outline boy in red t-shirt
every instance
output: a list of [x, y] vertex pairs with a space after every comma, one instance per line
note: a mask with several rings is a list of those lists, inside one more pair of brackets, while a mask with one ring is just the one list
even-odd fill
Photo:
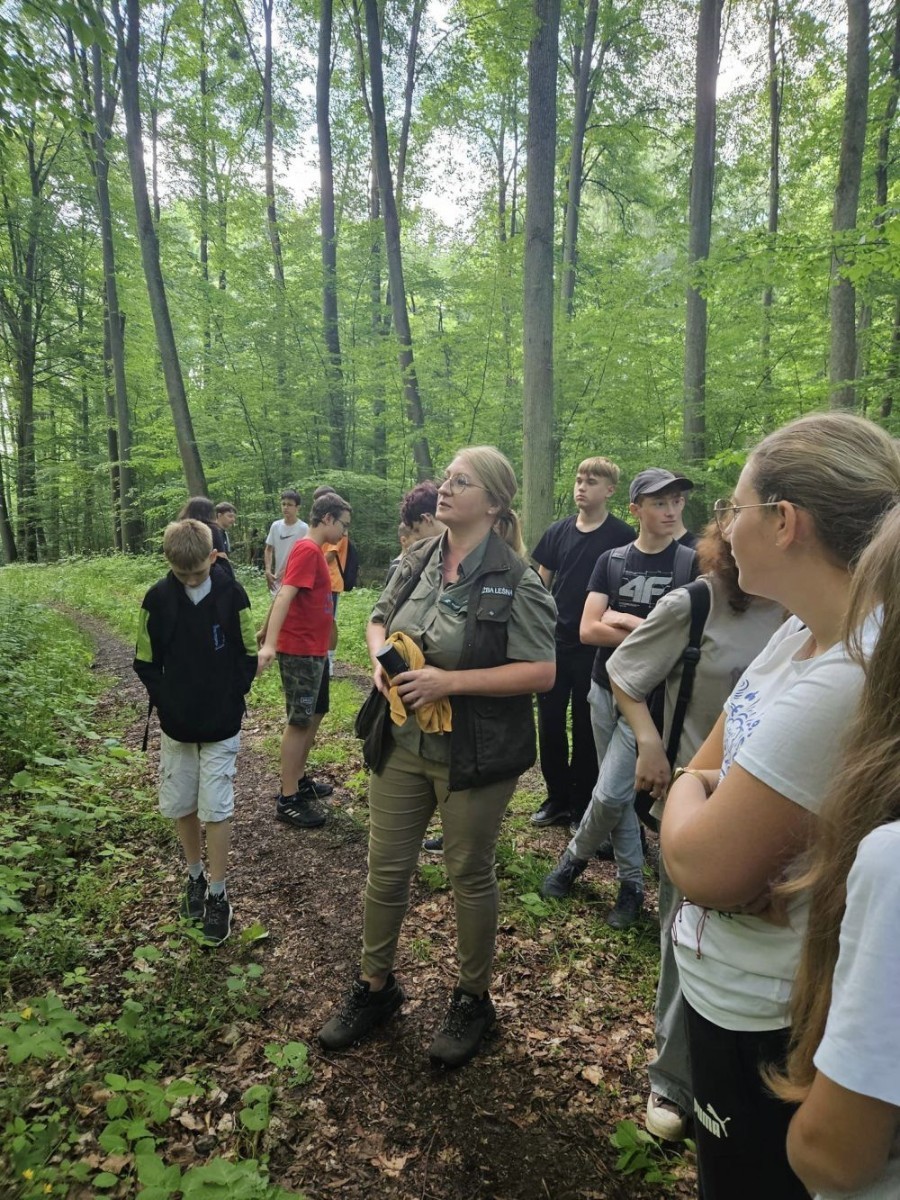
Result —
[[284, 569], [281, 588], [273, 601], [262, 632], [264, 640], [259, 653], [258, 674], [268, 667], [277, 654], [286, 701], [287, 719], [281, 746], [281, 783], [276, 810], [276, 818], [302, 828], [315, 828], [325, 823], [326, 814], [317, 803], [322, 788], [306, 775], [307, 759], [323, 716], [328, 710], [328, 686], [327, 655], [333, 624], [332, 584], [322, 545], [339, 541], [350, 530], [351, 506], [333, 491], [314, 500], [307, 537], [295, 542]]

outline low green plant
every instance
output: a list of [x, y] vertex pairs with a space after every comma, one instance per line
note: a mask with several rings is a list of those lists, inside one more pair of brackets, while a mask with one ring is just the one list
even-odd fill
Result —
[[314, 1076], [309, 1060], [309, 1046], [303, 1042], [291, 1041], [281, 1045], [274, 1043], [267, 1043], [264, 1048], [265, 1058], [284, 1073], [288, 1083], [293, 1086], [301, 1086], [310, 1082]]
[[616, 1170], [627, 1176], [638, 1175], [647, 1183], [669, 1185], [675, 1183], [677, 1178], [671, 1169], [675, 1161], [681, 1159], [678, 1154], [665, 1151], [653, 1137], [630, 1120], [619, 1121], [609, 1140], [619, 1152], [615, 1165]]
[[440, 863], [419, 862], [419, 876], [429, 890], [437, 892], [447, 890], [450, 886], [448, 877], [444, 865]]

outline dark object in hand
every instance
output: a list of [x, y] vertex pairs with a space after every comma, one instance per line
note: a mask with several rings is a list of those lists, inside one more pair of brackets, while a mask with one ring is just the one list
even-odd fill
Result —
[[376, 653], [376, 657], [388, 677], [392, 678], [408, 669], [408, 664], [394, 645], [386, 644]]

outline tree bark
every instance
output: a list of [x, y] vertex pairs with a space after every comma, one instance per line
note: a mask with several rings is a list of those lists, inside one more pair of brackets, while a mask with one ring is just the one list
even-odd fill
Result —
[[853, 409], [856, 404], [856, 287], [840, 272], [844, 263], [843, 235], [856, 227], [867, 117], [869, 56], [869, 0], [850, 0], [848, 7], [847, 75], [840, 159], [832, 223], [834, 238], [831, 262], [831, 285], [829, 299], [831, 330], [829, 360], [830, 403], [834, 409]]
[[560, 0], [534, 0], [535, 31], [529, 48], [528, 65], [529, 93], [527, 147], [524, 269], [524, 394], [523, 517], [526, 543], [532, 547], [553, 517], [553, 453], [554, 387], [553, 352], [554, 282], [553, 272], [555, 151], [557, 118], [556, 95]]
[[337, 284], [337, 250], [333, 164], [330, 117], [331, 59], [333, 0], [321, 0], [319, 28], [318, 63], [316, 91], [316, 112], [320, 167], [320, 198], [323, 332], [327, 355], [327, 380], [329, 436], [331, 467], [344, 468], [347, 462], [346, 445], [346, 414], [340, 341]]
[[12, 524], [6, 501], [6, 488], [3, 473], [3, 457], [0, 453], [0, 545], [2, 549], [4, 561], [9, 564], [18, 561], [18, 553]]
[[580, 55], [577, 61], [577, 69], [572, 139], [570, 154], [561, 284], [561, 300], [568, 316], [572, 317], [576, 275], [577, 240], [583, 175], [583, 157], [585, 133], [593, 98], [590, 92], [591, 67], [598, 14], [598, 0], [588, 0]]
[[177, 443], [189, 492], [195, 495], [206, 495], [206, 483], [185, 390], [160, 262], [159, 246], [148, 194], [143, 148], [139, 94], [140, 12], [139, 0], [126, 0], [126, 20], [122, 15], [119, 0], [112, 0], [123, 81], [122, 94], [126, 125], [126, 140], [142, 263], [170, 407], [172, 411]]
[[403, 379], [408, 419], [417, 432], [413, 440], [412, 450], [419, 480], [431, 478], [433, 470], [414, 361], [403, 274], [399, 219], [391, 174], [384, 97], [381, 34], [378, 18], [377, 0], [365, 0], [366, 25], [369, 56], [373, 140], [375, 152], [377, 176], [385, 227], [385, 238], [394, 325], [399, 346], [398, 360]]
[[[701, 0], [698, 31], [696, 63], [695, 120], [690, 197], [688, 266], [692, 273], [707, 257], [710, 249], [716, 136], [716, 89], [719, 59], [722, 0]], [[686, 291], [686, 315], [683, 428], [683, 454], [686, 462], [696, 462], [706, 457], [705, 387], [706, 383], [707, 303], [698, 286], [691, 280]]]
[[[774, 263], [777, 241], [780, 201], [780, 150], [781, 114], [783, 95], [783, 64], [779, 59], [778, 37], [780, 26], [780, 0], [770, 0], [768, 11], [768, 60], [769, 64], [768, 87], [769, 111], [769, 131], [768, 247], [770, 263]], [[770, 282], [764, 288], [762, 301], [763, 313], [763, 326], [761, 342], [763, 377], [767, 390], [771, 390], [771, 330], [774, 290]]]

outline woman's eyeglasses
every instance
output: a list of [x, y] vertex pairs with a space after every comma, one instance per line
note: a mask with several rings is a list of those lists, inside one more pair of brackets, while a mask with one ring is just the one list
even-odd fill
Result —
[[440, 486], [448, 490], [451, 495], [459, 494], [470, 488], [476, 488], [480, 490], [487, 490], [484, 486], [473, 482], [464, 474], [459, 473], [455, 475], [445, 475], [441, 481]]
[[713, 513], [719, 529], [723, 535], [728, 533], [732, 528], [736, 514], [744, 509], [760, 507], [769, 507], [776, 506], [783, 501], [762, 502], [751, 504], [737, 505], [722, 499], [717, 499], [713, 507]]

